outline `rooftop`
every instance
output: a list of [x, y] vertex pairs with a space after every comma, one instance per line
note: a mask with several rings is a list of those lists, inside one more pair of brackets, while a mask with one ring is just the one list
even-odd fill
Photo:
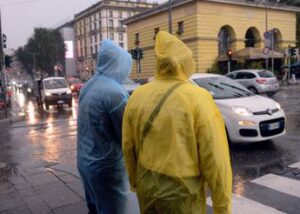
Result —
[[[245, 6], [251, 7], [264, 8], [266, 7], [265, 3], [261, 0], [260, 1], [256, 0], [173, 0], [172, 3], [172, 7], [177, 7], [181, 5], [196, 1], [211, 2], [227, 4]], [[138, 20], [142, 18], [148, 17], [161, 12], [168, 10], [169, 6], [169, 2], [168, 1], [154, 8], [149, 9], [141, 13], [131, 17], [124, 20], [124, 24], [127, 24]], [[269, 2], [267, 6], [270, 9], [286, 11], [293, 12], [300, 12], [300, 7], [290, 6], [281, 3], [277, 3]]]

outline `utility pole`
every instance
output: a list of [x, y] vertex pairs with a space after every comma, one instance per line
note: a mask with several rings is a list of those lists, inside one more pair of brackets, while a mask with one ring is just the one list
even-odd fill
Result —
[[4, 69], [4, 58], [3, 41], [2, 24], [2, 20], [1, 5], [0, 7], [0, 82], [2, 83], [1, 85], [0, 92], [3, 94], [5, 106], [5, 116], [8, 117], [7, 101], [6, 98], [6, 83]]
[[172, 0], [170, 0], [168, 1], [169, 5], [168, 3], [169, 8], [168, 13], [168, 19], [169, 29], [169, 33], [172, 34]]
[[[267, 34], [268, 30], [268, 10], [267, 3], [268, 5], [268, 0], [262, 0], [264, 1], [265, 11], [265, 31]], [[268, 67], [269, 57], [267, 54], [266, 61], [266, 69], [268, 69], [269, 65]]]

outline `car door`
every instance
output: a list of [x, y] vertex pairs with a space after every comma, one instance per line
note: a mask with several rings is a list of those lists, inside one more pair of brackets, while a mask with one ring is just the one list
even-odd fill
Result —
[[235, 80], [244, 86], [247, 87], [248, 84], [247, 83], [248, 79], [247, 81], [247, 75], [246, 75], [247, 73], [243, 71], [241, 71], [237, 73], [235, 77]]

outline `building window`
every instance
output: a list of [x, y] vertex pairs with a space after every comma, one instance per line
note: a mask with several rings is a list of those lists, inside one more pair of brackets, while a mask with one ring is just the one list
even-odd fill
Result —
[[109, 11], [109, 17], [113, 17], [113, 11]]
[[94, 29], [97, 29], [97, 22], [94, 22]]
[[114, 23], [113, 19], [110, 19], [109, 22], [109, 27], [114, 27]]
[[99, 28], [103, 27], [102, 26], [102, 22], [103, 21], [99, 20]]
[[185, 22], [182, 21], [178, 22], [178, 27], [177, 34], [180, 35], [184, 32], [184, 23]]
[[94, 38], [94, 42], [97, 43], [97, 35], [95, 35]]
[[118, 22], [118, 26], [121, 27], [122, 27], [122, 21], [120, 19]]
[[114, 33], [112, 32], [109, 33], [109, 38], [112, 40], [114, 40]]
[[131, 17], [132, 14], [131, 11], [128, 11], [127, 15], [128, 13], [128, 17]]
[[119, 33], [119, 40], [122, 41], [123, 39], [123, 33]]
[[102, 40], [102, 34], [98, 35], [100, 36], [100, 43]]
[[153, 38], [155, 41], [157, 33], [160, 31], [159, 27], [158, 27], [154, 29], [154, 36]]
[[124, 44], [125, 43], [121, 42], [118, 44], [123, 48], [124, 48]]
[[119, 18], [122, 18], [122, 11], [119, 11], [118, 14], [119, 14]]
[[98, 48], [97, 44], [94, 46], [95, 50], [95, 54], [97, 54], [98, 50]]
[[90, 44], [94, 43], [93, 42], [93, 37], [91, 35], [90, 40]]

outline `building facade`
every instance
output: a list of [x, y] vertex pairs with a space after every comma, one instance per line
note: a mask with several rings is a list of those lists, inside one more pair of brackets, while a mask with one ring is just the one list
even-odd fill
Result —
[[130, 0], [126, 1], [116, 0], [102, 0], [83, 11], [75, 15], [74, 20], [75, 44], [76, 65], [77, 69], [81, 75], [86, 76], [92, 75], [95, 69], [96, 61], [96, 57], [102, 41], [107, 38], [109, 38], [117, 42], [122, 48], [127, 49], [127, 31], [126, 26], [123, 25], [122, 20], [135, 15], [145, 10], [150, 9], [158, 4], [148, 3], [144, 0], [140, 0], [134, 1]]
[[[286, 47], [295, 45], [296, 39], [296, 13], [300, 12], [299, 8], [282, 5], [274, 3], [265, 4], [261, 1], [239, 0], [174, 0], [172, 6], [172, 33], [178, 37], [190, 47], [193, 52], [196, 63], [196, 72], [207, 72], [217, 61], [220, 56], [226, 54], [227, 49], [234, 51], [249, 47], [255, 47], [263, 49], [265, 45], [265, 31], [272, 32], [272, 47], [277, 51], [283, 51]], [[169, 29], [168, 23], [169, 11], [168, 2], [153, 9], [129, 18], [123, 22], [127, 25], [128, 39], [128, 49], [135, 48], [138, 40], [139, 48], [143, 48], [144, 57], [141, 61], [141, 72], [138, 76], [136, 66], [133, 67], [132, 78], [136, 80], [139, 75], [143, 80], [154, 75], [155, 60], [154, 47], [156, 33], [161, 30], [168, 31]]]

